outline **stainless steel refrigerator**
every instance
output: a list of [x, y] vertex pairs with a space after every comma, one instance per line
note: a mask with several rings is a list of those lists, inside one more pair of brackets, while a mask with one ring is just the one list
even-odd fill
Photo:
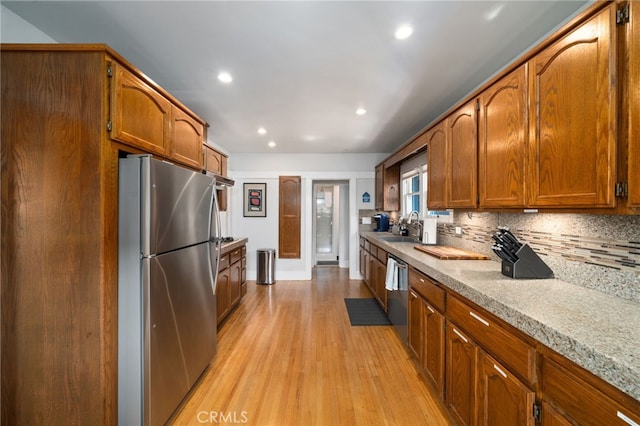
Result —
[[119, 237], [118, 292], [118, 419], [119, 425], [160, 425], [166, 422], [213, 358], [217, 347], [215, 282], [219, 259], [219, 219], [214, 178], [143, 155], [119, 159]]

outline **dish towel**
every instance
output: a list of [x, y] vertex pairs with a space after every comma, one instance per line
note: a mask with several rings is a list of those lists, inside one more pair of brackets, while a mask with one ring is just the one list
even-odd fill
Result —
[[387, 270], [385, 284], [385, 288], [390, 291], [398, 290], [398, 267], [397, 262], [393, 259], [389, 257], [387, 260]]

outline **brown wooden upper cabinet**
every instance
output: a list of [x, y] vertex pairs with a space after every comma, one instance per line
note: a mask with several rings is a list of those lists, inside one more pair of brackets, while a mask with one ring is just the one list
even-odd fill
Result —
[[111, 138], [149, 153], [169, 158], [170, 152], [170, 128], [172, 105], [167, 99], [139, 78], [118, 63], [112, 62], [113, 81], [111, 88], [111, 119], [112, 123]]
[[475, 208], [477, 204], [477, 166], [478, 162], [477, 145], [477, 102], [475, 98], [451, 114], [447, 118], [427, 131], [428, 175], [427, 204], [429, 209], [433, 210], [449, 208]]
[[527, 82], [526, 65], [523, 65], [484, 91], [479, 97], [479, 187], [480, 207], [524, 207], [526, 202], [525, 193], [525, 169], [527, 142]]
[[430, 129], [427, 133], [428, 178], [427, 199], [427, 205], [430, 210], [446, 209], [448, 207], [447, 186], [447, 144], [445, 122], [442, 121]]
[[613, 207], [615, 203], [614, 187], [616, 176], [616, 53], [616, 4], [607, 7], [529, 60], [529, 100], [530, 128], [529, 173], [530, 205], [537, 207]]
[[629, 138], [628, 184], [629, 192], [629, 205], [636, 208], [640, 208], [640, 2], [632, 1], [627, 3], [630, 17], [627, 30], [627, 36], [628, 50], [625, 56], [628, 61], [628, 82], [625, 87], [628, 91], [625, 98], [628, 100], [628, 110], [629, 126], [625, 136]]
[[202, 168], [202, 145], [206, 137], [205, 126], [183, 111], [175, 106], [172, 107], [171, 146], [171, 158], [184, 164], [189, 165], [195, 168]]
[[387, 167], [382, 163], [375, 168], [375, 193], [376, 197], [375, 202], [375, 206], [376, 210], [389, 211], [398, 211], [400, 208], [400, 168], [399, 164]]
[[449, 208], [472, 208], [477, 206], [477, 113], [477, 101], [474, 99], [451, 114], [447, 118], [447, 136], [449, 161], [448, 182]]
[[196, 119], [177, 106], [155, 89], [120, 64], [111, 62], [113, 79], [111, 86], [111, 138], [148, 153], [157, 155], [196, 169], [202, 169], [202, 145], [206, 137], [204, 122]]
[[227, 175], [227, 156], [217, 151], [210, 147], [206, 145], [203, 145], [204, 167], [209, 172], [225, 176]]

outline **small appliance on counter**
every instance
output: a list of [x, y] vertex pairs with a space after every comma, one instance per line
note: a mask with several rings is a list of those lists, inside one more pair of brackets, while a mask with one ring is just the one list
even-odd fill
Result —
[[499, 227], [497, 232], [491, 237], [496, 243], [492, 245], [492, 249], [502, 260], [502, 266], [501, 271], [503, 275], [513, 278], [528, 279], [540, 279], [553, 278], [553, 272], [544, 262], [527, 244], [523, 244], [511, 233], [507, 227]]
[[389, 231], [389, 215], [384, 213], [380, 213], [382, 214], [377, 214], [372, 217], [375, 219], [376, 225], [376, 229], [375, 227], [374, 232], [385, 232]]
[[424, 220], [423, 225], [422, 244], [429, 245], [437, 245], [437, 217], [433, 216], [427, 216]]

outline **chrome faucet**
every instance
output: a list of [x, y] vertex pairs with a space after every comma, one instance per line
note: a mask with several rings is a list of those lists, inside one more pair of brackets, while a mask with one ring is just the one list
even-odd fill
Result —
[[418, 211], [413, 210], [409, 214], [407, 222], [407, 225], [411, 225], [412, 216], [415, 214], [416, 218], [416, 221], [414, 226], [415, 232], [413, 236], [419, 242], [422, 238], [422, 230], [423, 226], [420, 220]]

